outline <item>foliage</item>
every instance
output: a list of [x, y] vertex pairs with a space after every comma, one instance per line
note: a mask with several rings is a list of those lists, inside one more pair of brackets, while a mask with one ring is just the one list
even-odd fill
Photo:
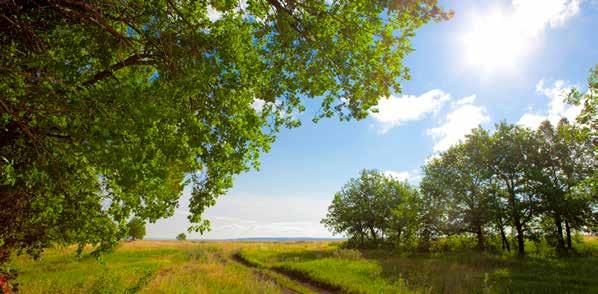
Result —
[[[578, 115], [576, 123], [580, 126], [580, 130], [577, 134], [578, 141], [591, 142], [594, 146], [594, 161], [598, 161], [598, 65], [597, 63], [591, 71], [588, 79], [587, 92], [583, 93], [574, 88], [568, 97], [570, 103], [582, 105], [582, 112]], [[581, 190], [589, 190], [594, 196], [593, 202], [596, 206], [598, 201], [598, 169], [595, 169], [593, 175], [584, 180], [582, 184], [577, 187]], [[592, 232], [598, 232], [598, 215], [594, 212], [592, 228]]]
[[[426, 163], [423, 169], [424, 176], [418, 189], [373, 170], [363, 170], [358, 178], [351, 179], [335, 196], [322, 223], [336, 234], [344, 234], [349, 238], [348, 245], [360, 247], [377, 246], [384, 243], [399, 248], [427, 251], [449, 251], [455, 248], [445, 248], [452, 243], [460, 248], [469, 248], [470, 236], [476, 236], [476, 248], [480, 251], [496, 251], [499, 247], [508, 253], [514, 246], [518, 255], [526, 255], [525, 244], [551, 244], [558, 254], [574, 254], [573, 238], [576, 233], [592, 231], [596, 226], [598, 199], [592, 188], [587, 186], [588, 180], [594, 176], [598, 166], [595, 149], [591, 141], [584, 139], [584, 124], [572, 124], [562, 119], [555, 128], [546, 120], [536, 131], [503, 122], [496, 125], [496, 131], [490, 132], [480, 127], [471, 131], [465, 139]], [[500, 246], [496, 245], [495, 240], [500, 240]], [[462, 242], [448, 242], [453, 239]]]
[[176, 240], [183, 241], [187, 240], [187, 237], [185, 233], [181, 233], [176, 236]]
[[128, 234], [131, 240], [142, 240], [146, 233], [146, 229], [145, 224], [142, 219], [135, 217], [129, 221], [128, 226]]
[[353, 178], [336, 194], [326, 216], [321, 222], [332, 231], [337, 234], [346, 234], [351, 242], [357, 246], [378, 245], [386, 239], [393, 237], [399, 242], [408, 238], [414, 231], [413, 227], [417, 221], [410, 210], [415, 208], [412, 205], [416, 198], [416, 190], [407, 183], [399, 181], [376, 170], [363, 170], [358, 178]]
[[486, 169], [481, 167], [483, 159], [488, 150], [483, 138], [487, 137], [485, 131], [477, 128], [467, 139], [465, 143], [454, 146], [441, 155], [439, 159], [433, 160], [424, 168], [425, 178], [422, 182], [422, 193], [434, 195], [444, 200], [446, 218], [444, 228], [444, 233], [451, 234], [468, 232], [477, 235], [477, 246], [480, 251], [484, 249], [485, 230], [490, 221], [491, 193], [492, 185]]
[[[549, 122], [544, 122], [536, 131], [500, 122], [492, 134], [481, 128], [475, 129], [461, 142], [440, 155], [438, 159], [431, 160], [424, 168], [421, 190], [426, 199], [433, 199], [442, 204], [425, 223], [437, 224], [436, 236], [466, 233], [474, 233], [478, 237], [477, 248], [483, 250], [485, 235], [499, 235], [502, 244], [500, 248], [509, 251], [511, 246], [506, 233], [508, 229], [515, 234], [518, 255], [525, 255], [526, 239], [538, 241], [543, 238], [554, 244], [558, 251], [565, 253], [571, 246], [572, 230], [586, 230], [592, 223], [596, 202], [591, 190], [580, 187], [587, 178], [591, 178], [598, 165], [592, 154], [592, 145], [586, 140], [580, 140], [580, 127], [562, 120], [555, 129]], [[566, 245], [563, 233], [568, 237]]]
[[99, 250], [108, 249], [126, 234], [126, 220], [133, 215], [150, 222], [172, 215], [184, 187], [192, 185], [193, 191], [189, 206], [192, 229], [203, 233], [210, 225], [202, 219], [202, 212], [232, 185], [233, 176], [258, 165], [260, 152], [267, 152], [279, 128], [297, 126], [299, 122], [290, 114], [303, 111], [305, 99], [320, 99], [321, 107], [314, 119], [337, 115], [343, 120], [364, 118], [381, 97], [401, 91], [401, 81], [410, 78], [402, 58], [412, 50], [410, 40], [418, 28], [428, 22], [445, 20], [451, 16], [431, 0], [387, 1], [355, 0], [331, 1], [317, 0], [296, 2], [288, 0], [206, 1], [134, 0], [51, 1], [2, 1], [0, 23], [0, 204], [0, 262], [5, 262], [10, 250], [36, 255], [52, 244], [95, 244]]

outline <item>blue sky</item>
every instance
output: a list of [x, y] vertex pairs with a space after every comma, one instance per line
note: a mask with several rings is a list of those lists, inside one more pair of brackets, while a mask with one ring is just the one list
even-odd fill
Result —
[[[448, 22], [428, 24], [418, 31], [413, 43], [415, 51], [404, 60], [411, 71], [412, 79], [404, 82], [402, 93], [380, 100], [379, 112], [362, 121], [340, 122], [336, 119], [323, 120], [316, 124], [309, 120], [317, 110], [315, 103], [308, 103], [307, 111], [299, 116], [304, 120], [301, 127], [281, 132], [270, 153], [262, 154], [261, 169], [236, 176], [234, 187], [205, 213], [205, 217], [212, 222], [212, 231], [201, 237], [214, 239], [252, 237], [328, 237], [333, 236], [319, 223], [336, 191], [363, 168], [382, 170], [395, 177], [417, 183], [420, 177], [420, 169], [427, 159], [455, 143], [472, 128], [480, 124], [488, 128], [498, 121], [504, 120], [534, 128], [542, 119], [556, 121], [562, 117], [574, 118], [579, 109], [562, 103], [563, 92], [573, 86], [584, 87], [590, 67], [598, 62], [598, 2], [594, 0], [507, 0], [503, 1], [441, 1], [445, 7], [455, 10], [455, 17]], [[148, 225], [148, 238], [173, 238], [188, 227], [186, 205], [189, 191], [184, 191], [181, 205], [173, 217]], [[199, 234], [192, 234], [191, 238], [200, 238]]]

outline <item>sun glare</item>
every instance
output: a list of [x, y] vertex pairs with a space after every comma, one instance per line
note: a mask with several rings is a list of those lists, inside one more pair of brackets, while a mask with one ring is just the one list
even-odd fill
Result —
[[481, 16], [474, 20], [471, 26], [471, 30], [464, 35], [463, 39], [465, 60], [468, 64], [482, 69], [486, 71], [493, 71], [501, 69], [511, 69], [515, 68], [527, 49], [526, 38], [519, 32], [516, 24], [511, 17], [498, 11], [495, 11], [487, 15]]

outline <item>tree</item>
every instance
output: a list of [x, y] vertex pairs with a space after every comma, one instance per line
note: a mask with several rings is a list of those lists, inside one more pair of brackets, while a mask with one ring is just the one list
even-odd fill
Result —
[[538, 143], [534, 139], [530, 130], [517, 126], [504, 123], [497, 124], [496, 130], [490, 138], [486, 162], [486, 166], [491, 173], [495, 184], [495, 188], [500, 190], [497, 195], [504, 197], [508, 211], [508, 215], [511, 220], [511, 224], [516, 233], [518, 254], [521, 256], [525, 255], [525, 248], [524, 240], [528, 222], [534, 214], [533, 210], [536, 203], [535, 195], [528, 185], [528, 160], [533, 152], [539, 148]]
[[442, 165], [441, 158], [431, 158], [423, 167], [423, 172], [424, 176], [421, 181], [420, 185], [421, 197], [420, 206], [421, 212], [419, 220], [421, 224], [418, 233], [420, 250], [428, 250], [432, 240], [441, 236], [446, 235], [447, 231], [446, 225], [448, 222], [448, 199], [445, 197], [444, 188], [440, 180], [441, 175], [436, 176], [435, 174], [441, 172], [441, 169], [436, 167]]
[[555, 231], [557, 249], [561, 252], [565, 252], [565, 241], [563, 237], [563, 223], [567, 239], [567, 247], [571, 250], [571, 227], [580, 228], [586, 224], [592, 214], [591, 201], [591, 195], [583, 190], [576, 190], [576, 186], [586, 179], [592, 176], [592, 172], [597, 168], [592, 153], [592, 144], [586, 140], [577, 140], [578, 129], [563, 118], [555, 128], [547, 121], [543, 122], [535, 133], [540, 146], [536, 154], [529, 160], [530, 172], [528, 172], [529, 184], [540, 199], [539, 203], [541, 211], [552, 218], [552, 222], [555, 226]]
[[368, 245], [377, 245], [385, 241], [393, 232], [398, 241], [402, 240], [401, 235], [412, 227], [412, 218], [405, 213], [404, 209], [410, 207], [409, 204], [401, 205], [403, 203], [411, 200], [415, 191], [408, 183], [403, 183], [376, 170], [363, 170], [358, 178], [353, 178], [342, 187], [341, 191], [336, 193], [326, 216], [321, 222], [335, 234], [347, 234], [350, 242], [362, 247]]
[[146, 232], [145, 224], [143, 220], [137, 217], [133, 217], [128, 223], [128, 233], [131, 240], [137, 240], [137, 239], [141, 240], [145, 236]]
[[[576, 137], [579, 142], [590, 142], [594, 145], [593, 150], [594, 156], [593, 161], [594, 165], [598, 165], [598, 63], [590, 71], [588, 80], [587, 91], [584, 93], [574, 87], [567, 100], [573, 104], [582, 105], [582, 109], [575, 121], [579, 127]], [[593, 195], [591, 201], [594, 211], [591, 218], [593, 222], [590, 226], [598, 228], [598, 199], [598, 168], [594, 168], [593, 175], [585, 179], [576, 187], [576, 191]]]
[[181, 233], [177, 235], [176, 238], [176, 239], [180, 241], [184, 241], [187, 240], [187, 237], [185, 233]]
[[[249, 0], [245, 1], [124, 1], [120, 0], [52, 1], [28, 1], [2, 1], [0, 22], [0, 207], [0, 262], [5, 262], [12, 251], [26, 251], [35, 256], [52, 244], [93, 244], [100, 250], [111, 246], [124, 236], [128, 219], [133, 215], [150, 222], [172, 215], [184, 186], [193, 186], [189, 207], [192, 230], [203, 232], [210, 226], [201, 216], [232, 184], [233, 176], [259, 165], [259, 153], [268, 151], [279, 128], [297, 126], [299, 122], [290, 114], [304, 110], [304, 99], [321, 98], [321, 108], [313, 120], [336, 115], [343, 120], [364, 118], [380, 98], [401, 90], [401, 82], [410, 76], [402, 61], [412, 49], [409, 41], [419, 27], [430, 21], [443, 21], [451, 16], [431, 0], [383, 1], [350, 0], [334, 1]], [[209, 8], [217, 11], [220, 17], [210, 19]]]
[[420, 227], [421, 200], [420, 195], [417, 189], [409, 184], [405, 181], [399, 181], [395, 180], [390, 182], [393, 190], [391, 195], [394, 195], [396, 200], [390, 203], [392, 204], [391, 212], [390, 223], [387, 229], [387, 235], [389, 239], [395, 239], [398, 246], [410, 246], [413, 242]]
[[465, 142], [455, 145], [440, 155], [440, 159], [431, 162], [425, 169], [425, 187], [435, 186], [440, 188], [435, 192], [447, 202], [447, 229], [454, 233], [468, 232], [476, 235], [478, 251], [485, 250], [485, 229], [490, 220], [491, 196], [490, 189], [491, 177], [483, 165], [483, 159], [486, 154], [487, 133], [480, 128], [475, 130], [467, 138]]

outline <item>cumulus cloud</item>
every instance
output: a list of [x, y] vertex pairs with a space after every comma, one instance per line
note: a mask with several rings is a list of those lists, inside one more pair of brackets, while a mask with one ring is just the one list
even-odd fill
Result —
[[513, 10], [513, 18], [519, 26], [522, 33], [528, 36], [536, 36], [542, 32], [547, 26], [554, 28], [562, 25], [573, 16], [577, 15], [580, 9], [580, 0], [512, 0]]
[[536, 85], [536, 93], [545, 97], [548, 98], [548, 110], [545, 112], [536, 112], [532, 110], [522, 115], [517, 124], [534, 129], [538, 127], [542, 122], [546, 120], [550, 121], [553, 125], [557, 124], [560, 119], [565, 118], [573, 122], [581, 110], [581, 106], [570, 105], [565, 102], [567, 95], [571, 90], [573, 86], [561, 80], [557, 80], [551, 85], [546, 86], [545, 80], [540, 80]]
[[460, 140], [473, 129], [479, 125], [490, 121], [490, 118], [485, 107], [474, 105], [475, 95], [472, 95], [459, 100], [453, 105], [451, 110], [447, 114], [439, 126], [427, 130], [427, 134], [431, 136], [435, 140], [435, 144], [433, 148], [433, 152], [441, 152], [446, 150], [451, 146]]
[[253, 100], [252, 107], [256, 112], [260, 113], [262, 110], [266, 102], [267, 101], [260, 99], [256, 98]]
[[467, 96], [458, 100], [453, 104], [455, 105], [462, 105], [471, 104], [476, 100], [477, 96], [474, 94], [475, 95]]
[[580, 0], [512, 0], [513, 12], [513, 21], [518, 29], [518, 33], [528, 38], [536, 37], [542, 33], [548, 28], [555, 28], [564, 25], [570, 19], [579, 13], [580, 9]]
[[423, 119], [428, 114], [437, 112], [446, 102], [450, 100], [450, 95], [440, 90], [436, 89], [427, 92], [419, 96], [406, 95], [398, 96], [391, 96], [387, 98], [381, 98], [377, 106], [378, 112], [371, 113], [372, 118], [378, 122], [380, 126], [379, 133], [386, 133], [391, 129], [409, 121], [415, 121]]
[[465, 47], [465, 58], [474, 65], [482, 66], [489, 70], [501, 67], [517, 69], [524, 55], [529, 54], [540, 37], [549, 29], [562, 26], [579, 13], [580, 9], [580, 0], [512, 0], [509, 7], [495, 7], [487, 11], [477, 12], [473, 18], [473, 23], [468, 26], [469, 30], [462, 37]]

